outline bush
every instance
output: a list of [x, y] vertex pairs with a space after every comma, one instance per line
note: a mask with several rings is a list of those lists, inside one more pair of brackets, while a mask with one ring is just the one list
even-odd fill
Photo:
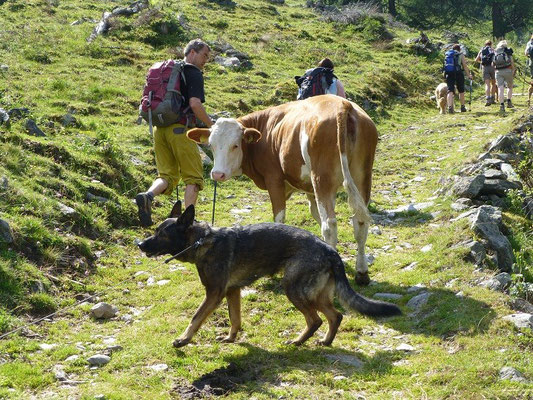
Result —
[[11, 329], [14, 324], [15, 319], [11, 316], [4, 310], [0, 308], [0, 334], [3, 334], [7, 332]]
[[53, 297], [47, 294], [43, 293], [32, 294], [28, 299], [28, 302], [31, 307], [31, 311], [36, 314], [48, 314], [53, 312], [58, 308]]

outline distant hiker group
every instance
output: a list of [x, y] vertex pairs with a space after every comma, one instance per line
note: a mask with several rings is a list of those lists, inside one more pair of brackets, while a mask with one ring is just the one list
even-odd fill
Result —
[[[499, 102], [501, 111], [505, 111], [505, 108], [513, 108], [512, 98], [513, 90], [513, 84], [517, 71], [512, 49], [505, 40], [500, 41], [494, 50], [491, 40], [487, 40], [476, 56], [475, 61], [480, 64], [485, 88], [486, 107]], [[461, 113], [466, 111], [464, 96], [465, 89], [464, 74], [468, 75], [470, 82], [469, 88], [471, 94], [473, 77], [468, 68], [465, 57], [459, 44], [454, 44], [452, 48], [445, 53], [443, 65], [443, 70], [447, 86], [447, 109], [449, 113], [454, 113], [454, 100], [455, 86], [458, 90], [461, 106]], [[530, 68], [529, 73], [533, 78], [533, 35], [525, 48], [525, 54], [529, 59], [528, 63]], [[439, 84], [435, 92], [437, 103], [441, 113], [445, 113], [442, 106], [443, 84]], [[507, 87], [507, 96], [505, 97], [505, 87]]]

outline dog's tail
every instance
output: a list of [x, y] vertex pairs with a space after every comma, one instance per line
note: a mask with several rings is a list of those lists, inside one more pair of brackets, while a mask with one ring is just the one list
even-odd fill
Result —
[[345, 308], [357, 311], [364, 315], [376, 317], [383, 316], [401, 315], [402, 313], [399, 307], [391, 303], [369, 299], [355, 292], [348, 282], [342, 261], [339, 256], [338, 262], [335, 263], [333, 269], [335, 280], [336, 293], [339, 300]]

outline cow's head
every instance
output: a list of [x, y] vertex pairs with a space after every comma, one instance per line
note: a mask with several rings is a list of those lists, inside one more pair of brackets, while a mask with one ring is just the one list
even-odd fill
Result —
[[188, 137], [198, 143], [208, 143], [213, 151], [214, 161], [214, 165], [211, 172], [212, 179], [216, 181], [225, 181], [233, 177], [242, 173], [243, 143], [254, 143], [260, 140], [262, 134], [254, 128], [244, 128], [236, 119], [228, 118], [219, 118], [216, 122], [210, 129], [200, 128], [194, 128], [187, 132]]

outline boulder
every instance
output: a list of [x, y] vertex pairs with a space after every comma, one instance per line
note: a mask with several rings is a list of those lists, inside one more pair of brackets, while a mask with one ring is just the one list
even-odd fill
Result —
[[118, 311], [117, 307], [110, 305], [106, 303], [100, 302], [92, 307], [90, 312], [93, 317], [99, 319], [108, 319], [112, 318], [116, 315]]
[[501, 151], [511, 153], [517, 151], [517, 146], [519, 139], [514, 136], [510, 135], [499, 135], [489, 146], [488, 152], [492, 152]]
[[508, 288], [512, 281], [511, 277], [507, 272], [503, 272], [481, 283], [480, 285], [496, 291], [503, 291]]
[[516, 314], [511, 314], [504, 317], [502, 318], [505, 320], [513, 323], [517, 328], [522, 329], [522, 328], [529, 329], [533, 329], [533, 315], [528, 313], [518, 313]]
[[502, 234], [500, 230], [503, 226], [501, 216], [501, 211], [494, 207], [490, 206], [481, 206], [473, 216], [471, 229], [477, 234], [487, 241], [490, 248], [495, 251], [497, 258], [497, 262], [499, 269], [506, 272], [511, 271], [514, 260], [514, 258], [511, 245], [508, 239]]
[[472, 241], [468, 243], [464, 246], [469, 250], [469, 256], [476, 265], [481, 265], [484, 261], [486, 257], [486, 251], [484, 246], [480, 242], [476, 241]]
[[29, 118], [26, 122], [25, 127], [29, 134], [35, 136], [40, 137], [44, 137], [46, 136], [44, 132], [37, 126], [36, 122]]
[[519, 182], [512, 182], [507, 180], [501, 179], [485, 179], [483, 185], [480, 190], [478, 194], [483, 195], [488, 195], [493, 194], [501, 196], [505, 196], [507, 192], [512, 189], [521, 189], [523, 185]]
[[483, 186], [485, 181], [485, 175], [478, 175], [474, 177], [463, 177], [459, 178], [457, 182], [453, 185], [452, 189], [452, 193], [458, 197], [463, 198], [467, 198], [471, 199], [476, 197], [479, 193]]
[[522, 382], [526, 383], [528, 381], [527, 380], [522, 373], [515, 369], [511, 367], [503, 367], [499, 372], [500, 379], [503, 380], [508, 380], [518, 382]]
[[9, 244], [13, 243], [14, 239], [13, 238], [13, 234], [10, 226], [8, 222], [2, 219], [0, 219], [0, 242], [1, 242]]

